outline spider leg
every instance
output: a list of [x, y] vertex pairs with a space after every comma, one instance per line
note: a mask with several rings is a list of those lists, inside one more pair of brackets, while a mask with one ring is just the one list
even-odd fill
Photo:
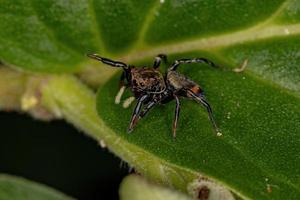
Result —
[[125, 78], [125, 74], [123, 71], [122, 74], [120, 78], [119, 84], [119, 88], [120, 88], [116, 96], [115, 97], [115, 104], [119, 104], [121, 100], [123, 94], [126, 88], [127, 88], [124, 82]]
[[129, 133], [133, 131], [133, 128], [137, 122], [138, 116], [140, 112], [143, 102], [148, 98], [148, 95], [144, 95], [139, 98], [134, 110], [134, 111], [131, 117], [130, 124], [128, 128], [128, 131]]
[[181, 63], [182, 64], [199, 63], [205, 63], [211, 66], [216, 68], [218, 67], [220, 66], [218, 66], [211, 61], [205, 58], [194, 58], [192, 59], [180, 59], [175, 61], [168, 70], [169, 71], [175, 71]]
[[178, 96], [174, 95], [174, 97], [176, 101], [175, 116], [173, 124], [173, 130], [172, 128], [173, 132], [173, 138], [176, 138], [176, 130], [179, 116], [180, 110], [180, 102]]
[[87, 56], [93, 59], [100, 61], [105, 64], [110, 65], [114, 67], [121, 67], [125, 69], [128, 69], [129, 67], [128, 65], [122, 62], [118, 61], [114, 61], [107, 58], [101, 57], [99, 55], [95, 54], [87, 54]]
[[152, 108], [158, 103], [154, 101], [150, 101], [144, 108], [141, 112], [133, 125], [132, 129], [133, 128], [134, 128], [140, 119], [144, 117], [151, 109]]
[[160, 54], [156, 56], [154, 61], [153, 68], [156, 69], [160, 66], [161, 62], [162, 59], [166, 64], [167, 62], [167, 56], [164, 54]]
[[143, 118], [151, 109], [152, 108], [157, 104], [155, 101], [150, 101], [142, 111], [139, 116], [139, 119]]
[[221, 136], [221, 133], [218, 128], [216, 124], [214, 119], [213, 114], [211, 107], [207, 101], [205, 100], [204, 96], [198, 95], [197, 95], [191, 91], [189, 89], [187, 92], [192, 98], [193, 99], [197, 102], [203, 105], [207, 110], [209, 117], [210, 120], [212, 124], [214, 129], [219, 137], [220, 134]]

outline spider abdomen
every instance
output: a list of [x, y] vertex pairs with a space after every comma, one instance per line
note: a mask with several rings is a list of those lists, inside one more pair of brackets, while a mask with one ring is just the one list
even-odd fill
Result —
[[167, 75], [167, 77], [168, 85], [169, 85], [174, 88], [174, 90], [178, 91], [179, 93], [183, 88], [184, 90], [189, 89], [195, 93], [198, 94], [202, 93], [202, 91], [199, 85], [185, 76], [175, 71], [169, 71]]

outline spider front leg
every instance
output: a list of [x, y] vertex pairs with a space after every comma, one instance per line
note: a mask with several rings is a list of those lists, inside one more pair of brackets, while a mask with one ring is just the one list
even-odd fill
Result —
[[107, 58], [102, 57], [96, 54], [87, 54], [87, 56], [91, 58], [99, 61], [105, 64], [115, 67], [121, 67], [125, 70], [129, 69], [129, 66], [128, 65], [124, 63], [119, 61], [115, 61]]
[[211, 107], [208, 102], [207, 102], [203, 96], [195, 94], [195, 93], [189, 90], [188, 89], [187, 93], [189, 96], [197, 102], [204, 106], [207, 110], [209, 117], [210, 120], [217, 135], [217, 136], [221, 136], [222, 134], [219, 130], [214, 119], [213, 114]]
[[167, 56], [163, 54], [160, 54], [156, 56], [154, 61], [153, 68], [156, 69], [160, 66], [161, 62], [162, 59], [166, 64], [167, 62]]
[[130, 121], [130, 126], [129, 124], [128, 131], [129, 133], [133, 131], [133, 127], [136, 125], [138, 118], [138, 116], [140, 112], [142, 105], [148, 97], [148, 95], [145, 95], [141, 96], [138, 100], [138, 101], [136, 105]]
[[213, 67], [217, 68], [218, 66], [211, 61], [205, 58], [195, 58], [193, 59], [180, 59], [175, 61], [168, 70], [169, 71], [175, 71], [181, 63], [182, 64], [199, 63], [205, 63]]

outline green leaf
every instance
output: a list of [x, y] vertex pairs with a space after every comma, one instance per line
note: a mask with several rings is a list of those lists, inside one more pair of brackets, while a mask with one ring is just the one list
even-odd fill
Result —
[[[183, 100], [176, 142], [172, 140], [171, 131], [174, 109], [174, 103], [156, 107], [139, 124], [130, 136], [126, 132], [132, 109], [125, 109], [113, 103], [118, 89], [118, 77], [116, 76], [99, 89], [97, 100], [97, 106], [100, 118], [95, 120], [93, 105], [86, 105], [84, 101], [86, 93], [78, 93], [82, 101], [62, 98], [66, 88], [61, 88], [61, 96], [57, 95], [60, 81], [54, 84], [48, 95], [56, 95], [55, 99], [62, 108], [66, 105], [65, 117], [77, 126], [82, 128], [92, 135], [100, 130], [107, 134], [102, 136], [112, 150], [142, 172], [152, 178], [186, 191], [192, 181], [202, 174], [226, 186], [241, 197], [255, 199], [300, 199], [299, 156], [300, 134], [300, 71], [299, 65], [300, 3], [296, 0], [241, 1], [237, 0], [194, 1], [190, 0], [178, 1], [148, 1], [143, 4], [138, 1], [115, 3], [104, 1], [25, 1], [17, 0], [12, 3], [2, 0], [0, 4], [0, 58], [5, 63], [26, 70], [42, 72], [71, 72], [84, 70], [97, 63], [89, 60], [83, 55], [88, 52], [96, 52], [102, 55], [135, 64], [151, 66], [155, 55], [162, 53], [170, 54], [170, 61], [184, 57], [207, 57], [228, 69], [235, 67], [248, 58], [249, 62], [244, 73], [235, 73], [230, 70], [212, 69], [204, 65], [188, 65], [180, 67], [179, 71], [199, 83], [206, 92], [207, 99], [212, 106], [216, 120], [223, 134], [223, 137], [216, 137], [213, 133], [206, 111], [194, 102]], [[81, 105], [85, 105], [89, 113], [80, 113]], [[88, 103], [93, 104], [94, 100], [92, 95], [87, 95]], [[85, 127], [91, 120], [90, 128]], [[73, 104], [65, 105], [72, 100]]]
[[[155, 156], [176, 165], [196, 172], [200, 172], [225, 184], [233, 190], [253, 199], [271, 197], [275, 199], [293, 199], [299, 196], [299, 177], [294, 175], [300, 173], [299, 168], [300, 161], [299, 157], [300, 133], [300, 106], [298, 97], [249, 73], [240, 74], [211, 69], [204, 66], [185, 66], [184, 73], [203, 85], [206, 90], [207, 98], [214, 110], [216, 120], [223, 134], [223, 138], [215, 136], [205, 110], [194, 102], [182, 100], [181, 113], [176, 141], [172, 140], [171, 127], [175, 105], [171, 103], [164, 106], [158, 106], [139, 123], [134, 132], [130, 135], [126, 132], [132, 109], [123, 109], [121, 105], [114, 105], [114, 97], [117, 92], [117, 76], [99, 90], [97, 104], [99, 115], [122, 139], [141, 147]], [[269, 192], [270, 186], [273, 192]]]
[[[129, 135], [126, 132], [133, 107], [124, 110], [121, 105], [115, 105], [113, 100], [118, 90], [117, 85], [118, 77], [116, 76], [98, 91], [97, 104], [99, 115], [122, 139], [141, 147], [156, 156], [181, 168], [201, 173], [225, 185], [242, 196], [255, 199], [297, 199], [300, 195], [299, 167], [300, 163], [299, 153], [300, 137], [300, 106], [299, 102], [300, 82], [300, 71], [298, 66], [300, 62], [300, 43], [298, 34], [299, 30], [299, 24], [280, 26], [276, 24], [281, 17], [281, 12], [289, 12], [284, 8], [290, 4], [286, 1], [270, 18], [254, 27], [228, 34], [200, 39], [189, 42], [166, 44], [137, 54], [147, 57], [162, 50], [169, 50], [174, 53], [178, 52], [191, 51], [187, 53], [174, 55], [170, 59], [205, 56], [227, 68], [236, 66], [245, 59], [250, 59], [245, 72], [241, 73], [212, 69], [204, 65], [190, 65], [182, 66], [179, 71], [196, 81], [204, 88], [208, 100], [213, 108], [216, 120], [223, 134], [223, 137], [216, 137], [213, 133], [206, 111], [194, 102], [183, 100], [177, 138], [174, 142], [171, 137], [171, 128], [175, 107], [174, 102], [164, 106], [159, 106], [151, 111], [145, 119], [141, 120], [133, 133]], [[164, 37], [162, 33], [152, 37], [153, 42]], [[148, 60], [141, 62], [142, 66], [151, 66], [152, 61]], [[126, 58], [131, 59], [135, 56], [130, 55]], [[210, 31], [219, 32], [211, 27]], [[290, 20], [286, 20], [286, 24], [290, 24]], [[171, 37], [177, 37], [175, 32]], [[179, 37], [185, 37], [183, 33]], [[162, 38], [161, 42], [167, 40]], [[160, 23], [156, 23], [157, 28]]]
[[55, 190], [40, 184], [21, 178], [9, 175], [1, 174], [0, 177], [0, 199], [11, 200], [16, 200], [14, 199], [23, 200], [42, 200], [40, 199], [47, 200], [69, 200], [73, 199]]

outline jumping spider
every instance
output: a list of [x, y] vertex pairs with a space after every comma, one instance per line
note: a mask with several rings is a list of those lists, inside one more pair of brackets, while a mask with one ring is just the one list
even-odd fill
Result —
[[96, 54], [88, 54], [89, 57], [98, 60], [105, 64], [115, 67], [123, 67], [123, 72], [120, 79], [120, 90], [114, 102], [119, 103], [123, 93], [126, 88], [130, 88], [137, 101], [134, 111], [131, 117], [130, 124], [128, 128], [128, 132], [132, 132], [139, 119], [143, 118], [148, 112], [152, 108], [158, 104], [164, 104], [169, 102], [175, 98], [176, 103], [175, 116], [173, 124], [173, 137], [176, 138], [176, 130], [180, 109], [180, 104], [179, 97], [186, 97], [192, 99], [201, 104], [207, 109], [208, 115], [214, 129], [218, 135], [221, 135], [214, 120], [211, 107], [204, 97], [203, 92], [199, 85], [185, 76], [177, 72], [176, 70], [180, 64], [199, 63], [205, 63], [213, 67], [218, 67], [211, 61], [204, 58], [182, 59], [177, 60], [168, 68], [167, 72], [164, 76], [158, 69], [162, 60], [167, 64], [167, 59], [166, 55], [161, 54], [155, 57], [153, 67], [147, 67], [137, 68], [119, 61], [115, 61], [101, 57]]

